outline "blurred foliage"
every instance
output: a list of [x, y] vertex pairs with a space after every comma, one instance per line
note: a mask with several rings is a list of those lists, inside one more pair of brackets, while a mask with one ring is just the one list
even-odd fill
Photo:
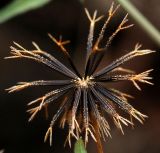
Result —
[[78, 140], [77, 141], [75, 144], [74, 149], [74, 153], [87, 153], [87, 152], [84, 145], [83, 140], [81, 138]]
[[0, 153], [4, 153], [4, 150], [0, 150]]
[[43, 6], [49, 2], [51, 1], [49, 0], [14, 0], [5, 7], [0, 10], [0, 23], [2, 23], [18, 15], [34, 9], [38, 8]]
[[154, 27], [150, 21], [148, 21], [146, 17], [135, 7], [134, 6], [130, 1], [131, 0], [118, 0], [116, 1], [122, 5], [122, 6], [134, 19], [143, 29], [144, 30], [145, 30], [147, 34], [148, 32], [148, 34], [160, 47], [160, 34], [159, 30]]
[[86, 0], [78, 0], [82, 3]]

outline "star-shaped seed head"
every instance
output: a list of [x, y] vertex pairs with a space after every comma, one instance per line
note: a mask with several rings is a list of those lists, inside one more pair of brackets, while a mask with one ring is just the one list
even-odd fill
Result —
[[[132, 96], [112, 88], [108, 88], [105, 86], [108, 82], [131, 81], [138, 90], [141, 90], [139, 83], [153, 84], [149, 81], [153, 78], [149, 76], [152, 69], [138, 74], [133, 70], [124, 68], [123, 64], [136, 57], [145, 55], [155, 52], [148, 49], [140, 49], [142, 45], [136, 45], [132, 51], [114, 61], [100, 70], [96, 71], [98, 66], [102, 59], [106, 50], [107, 50], [113, 39], [119, 32], [132, 26], [127, 24], [128, 20], [126, 15], [113, 34], [108, 39], [105, 46], [101, 48], [101, 42], [107, 27], [114, 14], [115, 14], [119, 6], [115, 8], [113, 4], [112, 5], [108, 12], [108, 16], [99, 34], [98, 38], [94, 40], [94, 33], [95, 23], [102, 19], [102, 16], [97, 18], [97, 11], [94, 12], [93, 16], [90, 15], [87, 9], [85, 9], [88, 18], [90, 22], [90, 27], [87, 44], [85, 62], [84, 74], [80, 74], [71, 57], [64, 45], [68, 44], [70, 41], [62, 41], [62, 37], [58, 40], [50, 34], [49, 35], [53, 42], [55, 42], [62, 51], [69, 62], [71, 67], [69, 68], [62, 63], [50, 54], [43, 50], [34, 42], [33, 43], [34, 49], [30, 51], [26, 49], [17, 43], [14, 42], [15, 47], [11, 46], [11, 56], [5, 58], [17, 58], [15, 59], [25, 58], [30, 59], [43, 64], [51, 68], [54, 72], [56, 71], [64, 75], [65, 79], [61, 80], [41, 80], [26, 82], [20, 82], [16, 85], [7, 89], [7, 91], [12, 92], [19, 91], [28, 87], [41, 86], [53, 86], [57, 88], [32, 101], [28, 104], [29, 108], [28, 111], [31, 116], [28, 121], [33, 120], [38, 113], [43, 109], [45, 109], [46, 118], [49, 114], [48, 107], [58, 99], [59, 99], [59, 108], [53, 117], [46, 133], [44, 141], [50, 140], [50, 146], [52, 142], [53, 127], [56, 121], [60, 118], [60, 126], [63, 128], [68, 125], [68, 135], [66, 140], [71, 147], [71, 137], [77, 139], [81, 136], [84, 136], [85, 145], [87, 144], [89, 135], [95, 140], [99, 153], [103, 153], [101, 142], [101, 138], [105, 140], [107, 136], [110, 136], [110, 127], [108, 122], [105, 117], [104, 113], [106, 113], [110, 116], [117, 127], [124, 134], [122, 125], [128, 126], [129, 125], [134, 126], [133, 117], [142, 123], [147, 116], [141, 113], [128, 102], [128, 98], [133, 98]], [[130, 120], [121, 116], [117, 111], [118, 107], [130, 116]]]

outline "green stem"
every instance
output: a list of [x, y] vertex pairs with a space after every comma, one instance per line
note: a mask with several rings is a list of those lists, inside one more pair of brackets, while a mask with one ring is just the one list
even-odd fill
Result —
[[52, 0], [14, 0], [5, 7], [0, 10], [0, 23], [3, 23], [8, 20], [18, 15], [26, 12], [40, 7], [46, 4]]
[[126, 10], [139, 24], [150, 36], [159, 46], [160, 44], [160, 32], [148, 21], [144, 15], [142, 15], [140, 11], [134, 6], [133, 5], [129, 0], [117, 0]]
[[80, 140], [77, 140], [74, 146], [74, 153], [87, 153], [87, 152], [84, 145], [82, 138], [78, 139]]

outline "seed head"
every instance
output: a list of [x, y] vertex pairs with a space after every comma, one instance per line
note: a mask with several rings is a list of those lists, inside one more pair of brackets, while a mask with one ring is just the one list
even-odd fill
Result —
[[[34, 49], [30, 51], [24, 48], [19, 44], [14, 42], [15, 47], [11, 46], [11, 54], [13, 55], [5, 58], [27, 58], [43, 64], [56, 71], [64, 75], [66, 79], [64, 80], [40, 80], [29, 82], [20, 82], [16, 85], [8, 89], [9, 92], [19, 91], [28, 87], [39, 86], [56, 86], [57, 88], [32, 101], [28, 104], [29, 108], [28, 111], [31, 115], [29, 121], [33, 120], [37, 113], [44, 108], [47, 117], [49, 113], [47, 109], [51, 103], [60, 98], [59, 108], [53, 117], [46, 133], [44, 141], [47, 141], [48, 137], [51, 145], [52, 143], [52, 139], [53, 127], [58, 118], [61, 116], [60, 123], [60, 127], [68, 126], [68, 135], [66, 141], [68, 141], [71, 147], [71, 137], [77, 139], [84, 134], [84, 140], [87, 145], [89, 135], [94, 139], [98, 147], [98, 152], [103, 153], [101, 142], [101, 138], [105, 140], [106, 136], [110, 136], [110, 127], [104, 115], [104, 111], [110, 116], [117, 127], [124, 134], [122, 125], [128, 126], [129, 125], [134, 125], [132, 117], [133, 118], [137, 119], [141, 124], [147, 116], [141, 113], [128, 103], [128, 98], [134, 98], [131, 96], [115, 89], [106, 88], [105, 85], [109, 82], [128, 81], [132, 82], [139, 91], [141, 89], [139, 83], [153, 84], [149, 81], [152, 79], [149, 75], [152, 70], [148, 70], [137, 75], [135, 71], [121, 67], [124, 63], [136, 57], [152, 53], [153, 51], [146, 49], [140, 50], [141, 45], [136, 45], [132, 51], [114, 61], [110, 64], [98, 71], [96, 70], [110, 44], [117, 33], [132, 26], [127, 24], [128, 20], [126, 15], [113, 34], [108, 39], [105, 46], [101, 48], [101, 42], [104, 36], [105, 30], [113, 16], [116, 12], [119, 6], [114, 9], [114, 5], [112, 4], [108, 12], [108, 17], [101, 30], [97, 39], [94, 42], [94, 33], [95, 23], [99, 21], [103, 16], [96, 18], [97, 14], [96, 10], [92, 17], [86, 8], [85, 10], [90, 23], [90, 28], [88, 37], [85, 61], [84, 75], [81, 75], [72, 60], [72, 59], [64, 45], [68, 44], [70, 41], [62, 41], [62, 36], [58, 41], [50, 33], [49, 36], [60, 48], [69, 62], [71, 67], [72, 68], [67, 67], [54, 57], [41, 49], [34, 41], [33, 43]], [[119, 108], [126, 112], [131, 117], [130, 120], [125, 118], [118, 114], [117, 108]]]

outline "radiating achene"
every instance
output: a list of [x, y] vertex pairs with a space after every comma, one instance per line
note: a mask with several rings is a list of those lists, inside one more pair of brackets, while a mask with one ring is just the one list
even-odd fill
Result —
[[[109, 89], [104, 86], [108, 82], [129, 81], [133, 83], [135, 87], [139, 90], [141, 89], [137, 82], [151, 84], [149, 74], [153, 70], [148, 70], [139, 74], [135, 74], [132, 70], [121, 67], [124, 63], [136, 57], [152, 53], [155, 52], [148, 49], [140, 49], [141, 45], [136, 45], [132, 51], [114, 61], [99, 71], [95, 72], [104, 55], [105, 52], [115, 36], [120, 31], [132, 27], [132, 25], [128, 25], [126, 24], [128, 20], [126, 15], [113, 34], [108, 39], [104, 47], [99, 47], [104, 36], [104, 33], [109, 22], [117, 10], [119, 6], [114, 9], [113, 3], [108, 12], [108, 17], [101, 30], [98, 38], [94, 41], [94, 33], [95, 23], [102, 19], [103, 16], [97, 17], [97, 11], [94, 12], [93, 17], [89, 14], [88, 9], [84, 9], [90, 22], [90, 27], [87, 44], [87, 48], [84, 73], [83, 76], [79, 73], [64, 45], [70, 43], [68, 41], [56, 40], [50, 33], [49, 36], [60, 48], [70, 63], [72, 69], [68, 68], [54, 57], [41, 49], [34, 41], [33, 44], [35, 48], [30, 51], [24, 48], [17, 43], [14, 42], [15, 47], [11, 47], [11, 54], [13, 55], [5, 58], [25, 58], [33, 60], [46, 65], [50, 68], [66, 76], [66, 80], [41, 80], [29, 82], [20, 82], [16, 85], [8, 89], [9, 92], [13, 92], [34, 86], [57, 86], [57, 90], [53, 90], [39, 98], [29, 103], [28, 105], [33, 107], [27, 111], [31, 114], [29, 121], [31, 121], [39, 111], [43, 108], [47, 109], [50, 103], [57, 99], [62, 98], [62, 101], [59, 105], [57, 112], [53, 117], [45, 137], [45, 142], [49, 138], [51, 146], [52, 142], [52, 131], [55, 121], [61, 116], [60, 124], [62, 128], [67, 124], [69, 129], [67, 139], [71, 147], [71, 136], [77, 139], [84, 134], [84, 140], [86, 145], [88, 141], [88, 135], [90, 134], [97, 144], [98, 152], [103, 153], [101, 142], [101, 138], [105, 140], [106, 136], [110, 136], [110, 128], [108, 123], [104, 116], [103, 112], [107, 112], [111, 117], [116, 125], [123, 133], [122, 124], [126, 125], [130, 124], [133, 125], [132, 117], [133, 117], [142, 123], [147, 116], [141, 113], [128, 103], [127, 98], [132, 98], [132, 96], [113, 89]], [[119, 107], [124, 111], [129, 114], [130, 120], [123, 117], [118, 114], [115, 106]]]

